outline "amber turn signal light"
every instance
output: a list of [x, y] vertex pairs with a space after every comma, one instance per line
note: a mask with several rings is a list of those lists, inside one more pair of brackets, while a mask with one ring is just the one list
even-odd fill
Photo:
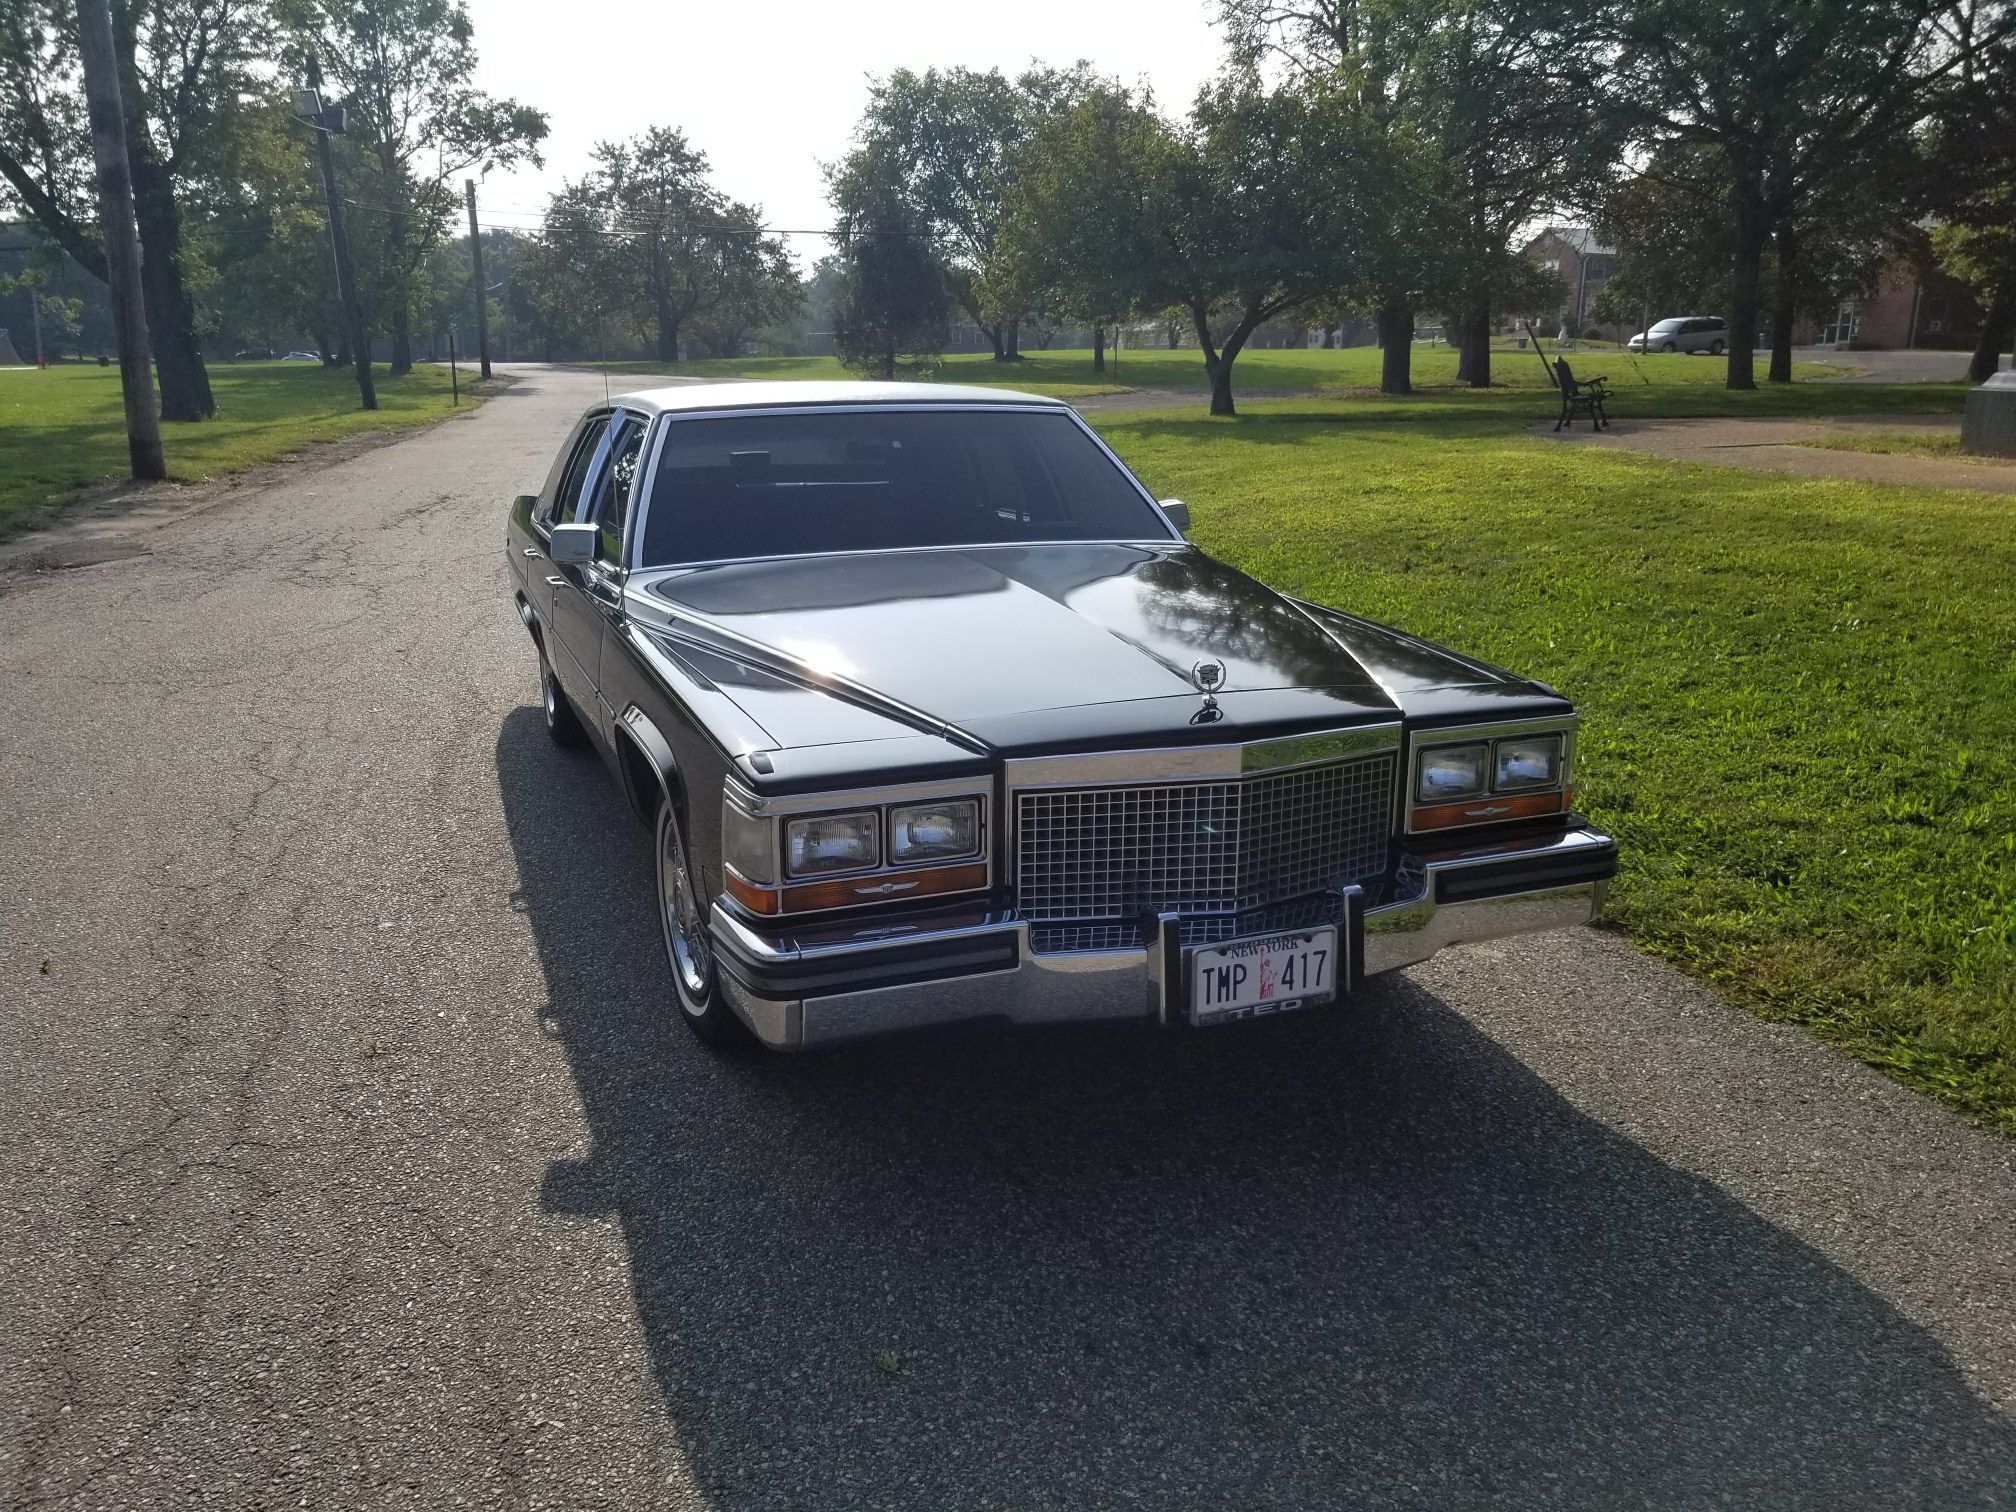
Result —
[[1412, 828], [1417, 831], [1490, 823], [1564, 812], [1567, 807], [1569, 795], [1563, 791], [1489, 797], [1470, 801], [1417, 807], [1411, 815]]
[[725, 866], [723, 873], [726, 890], [751, 913], [769, 916], [819, 911], [977, 890], [987, 886], [987, 864], [982, 861], [965, 864], [877, 873], [772, 889], [755, 886]]

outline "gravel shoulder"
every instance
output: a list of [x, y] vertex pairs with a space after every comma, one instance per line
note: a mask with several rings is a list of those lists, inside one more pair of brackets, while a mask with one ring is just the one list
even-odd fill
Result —
[[469, 417], [144, 528], [145, 551], [20, 580], [0, 600], [0, 661], [15, 707], [0, 728], [0, 1086], [0, 1507], [670, 1508], [1160, 1507], [2016, 1507], [2016, 1151], [1796, 1032], [1739, 1013], [1612, 936], [1586, 929], [1447, 954], [1322, 1017], [1206, 1034], [955, 1034], [796, 1060], [710, 1057], [674, 1022], [651, 903], [649, 843], [596, 763], [546, 742], [502, 561], [504, 503], [535, 483], [600, 376], [532, 370]]

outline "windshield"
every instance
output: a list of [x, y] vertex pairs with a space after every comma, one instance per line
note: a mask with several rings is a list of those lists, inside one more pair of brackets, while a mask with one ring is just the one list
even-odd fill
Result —
[[945, 409], [851, 413], [811, 412], [673, 420], [661, 445], [637, 565], [643, 567], [806, 553], [1046, 541], [1170, 539], [1171, 530], [1160, 512], [1069, 414]]
[[1652, 327], [1653, 332], [1677, 332], [1687, 323], [1681, 319], [1671, 319], [1659, 322]]

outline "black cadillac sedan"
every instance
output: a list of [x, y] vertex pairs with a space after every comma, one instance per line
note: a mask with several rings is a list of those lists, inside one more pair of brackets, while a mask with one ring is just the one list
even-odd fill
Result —
[[783, 383], [679, 387], [621, 396], [588, 410], [558, 454], [542, 492], [514, 501], [507, 544], [516, 605], [537, 650], [548, 731], [563, 745], [592, 744], [655, 839], [660, 914], [680, 1016], [710, 1044], [745, 1036], [788, 1051], [941, 1022], [1130, 1019], [1198, 1027], [1338, 1002], [1365, 980], [1457, 943], [1591, 920], [1617, 862], [1615, 844], [1572, 811], [1576, 714], [1556, 690], [1365, 620], [1279, 594], [1185, 542], [1183, 505], [1155, 499], [1068, 405], [1031, 395], [934, 385]]

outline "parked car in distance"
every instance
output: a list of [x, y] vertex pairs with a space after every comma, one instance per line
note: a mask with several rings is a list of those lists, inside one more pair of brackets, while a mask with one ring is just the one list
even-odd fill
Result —
[[256, 361], [273, 360], [275, 353], [269, 348], [252, 348], [235, 352], [232, 357], [232, 361]]
[[1690, 353], [1724, 354], [1727, 347], [1727, 323], [1722, 317], [1684, 317], [1659, 321], [1647, 331], [1633, 335], [1626, 344], [1631, 352]]
[[1279, 594], [1185, 541], [1186, 507], [1153, 498], [1081, 418], [1059, 401], [980, 387], [805, 382], [689, 386], [625, 395], [591, 406], [558, 452], [542, 490], [512, 502], [506, 532], [512, 594], [536, 651], [547, 731], [562, 746], [593, 745], [654, 840], [657, 905], [679, 1016], [710, 1044], [747, 1036], [787, 1051], [951, 1021], [1136, 1020], [1203, 1027], [1338, 1002], [1381, 973], [1453, 944], [1590, 920], [1616, 867], [1616, 844], [1572, 810], [1577, 715], [1555, 689], [1358, 617]]
[[320, 363], [322, 359], [318, 353], [296, 350], [289, 352], [279, 360], [290, 362], [309, 362]]

